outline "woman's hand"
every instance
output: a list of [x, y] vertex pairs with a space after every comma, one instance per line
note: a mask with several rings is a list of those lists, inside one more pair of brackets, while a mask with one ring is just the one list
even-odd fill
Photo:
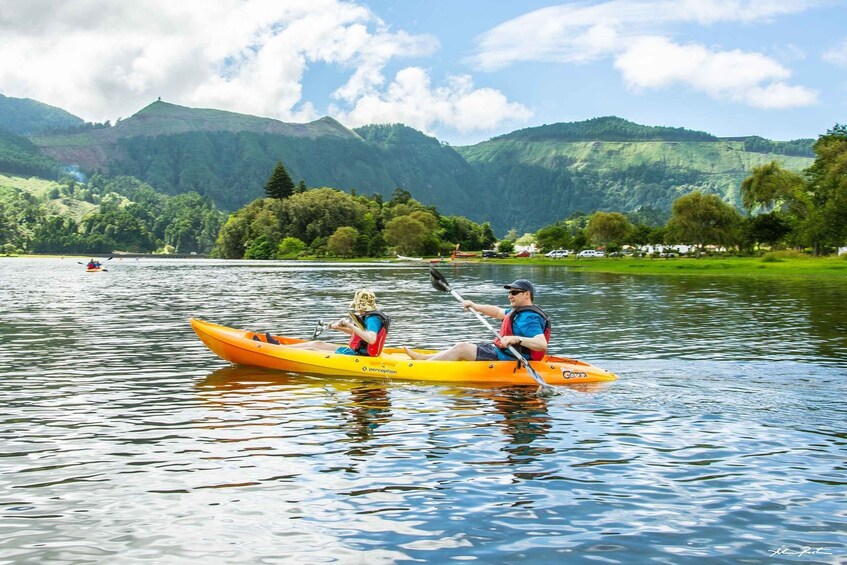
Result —
[[348, 334], [357, 334], [355, 324], [352, 323], [352, 321], [346, 318], [342, 318], [329, 325], [330, 329], [334, 329]]

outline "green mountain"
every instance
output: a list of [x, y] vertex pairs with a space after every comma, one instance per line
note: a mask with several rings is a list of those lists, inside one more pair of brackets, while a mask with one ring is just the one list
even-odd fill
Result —
[[493, 138], [493, 141], [514, 141], [537, 142], [553, 141], [562, 142], [597, 141], [624, 142], [661, 141], [715, 141], [719, 138], [707, 133], [679, 128], [640, 125], [614, 116], [595, 118], [581, 122], [561, 123], [523, 129]]
[[278, 160], [282, 160], [294, 181], [304, 179], [308, 186], [328, 186], [368, 194], [377, 193], [387, 197], [399, 186], [414, 191], [415, 197], [435, 206], [449, 201], [455, 211], [473, 205], [473, 193], [465, 191], [464, 186], [475, 186], [475, 173], [454, 150], [415, 130], [402, 126], [368, 126], [352, 132], [328, 116], [307, 124], [288, 124], [274, 120], [215, 110], [187, 108], [157, 101], [113, 127], [63, 135], [45, 135], [32, 137], [41, 152], [62, 163], [73, 163], [88, 171], [100, 171], [106, 174], [134, 176], [169, 194], [196, 191], [211, 198], [224, 209], [235, 210], [263, 194], [263, 187]]
[[54, 178], [61, 167], [55, 160], [41, 153], [36, 145], [26, 138], [6, 130], [0, 129], [0, 172], [22, 175], [35, 176], [46, 178]]
[[499, 234], [511, 228], [530, 232], [580, 211], [609, 210], [630, 211], [645, 207], [667, 211], [678, 196], [694, 190], [720, 194], [725, 200], [739, 204], [739, 185], [755, 165], [775, 160], [797, 172], [811, 165], [811, 139], [777, 143], [756, 136], [723, 140], [707, 133], [675, 128], [644, 126], [614, 117], [522, 129], [469, 147], [452, 147], [401, 124], [372, 125], [350, 130], [329, 117], [305, 124], [288, 124], [275, 120], [209, 109], [193, 109], [157, 101], [112, 127], [90, 128], [74, 134], [35, 135], [29, 138], [39, 154], [64, 165], [75, 164], [87, 172], [133, 176], [171, 195], [195, 191], [214, 200], [221, 208], [232, 211], [263, 195], [263, 189], [277, 161], [281, 159], [295, 183], [302, 178], [309, 187], [326, 186], [389, 197], [397, 187], [407, 190], [419, 201], [437, 207], [442, 213], [465, 216], [477, 222], [490, 221]]
[[8, 97], [0, 94], [0, 129], [4, 129], [18, 135], [31, 135], [49, 131], [81, 126], [84, 124], [83, 120], [61, 109], [34, 100]]
[[481, 199], [498, 204], [490, 212], [492, 225], [514, 227], [521, 231], [532, 231], [566, 217], [575, 211], [631, 211], [646, 207], [669, 210], [675, 198], [695, 190], [721, 195], [724, 200], [740, 205], [740, 184], [755, 166], [775, 160], [797, 172], [811, 165], [811, 139], [785, 143], [768, 142], [770, 151], [763, 151], [762, 143], [751, 151], [749, 141], [763, 138], [720, 139], [705, 133], [675, 128], [659, 128], [643, 126], [612, 117], [571, 124], [557, 124], [522, 130], [472, 146], [455, 148], [480, 175]]

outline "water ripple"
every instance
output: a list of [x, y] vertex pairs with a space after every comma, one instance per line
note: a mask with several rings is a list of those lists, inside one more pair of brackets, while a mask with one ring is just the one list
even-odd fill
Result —
[[502, 303], [502, 284], [524, 275], [537, 283], [540, 302], [554, 320], [553, 350], [583, 358], [623, 376], [607, 386], [576, 386], [544, 399], [531, 390], [324, 379], [228, 365], [213, 356], [196, 338], [186, 322], [192, 315], [235, 326], [307, 337], [318, 320], [339, 316], [357, 287], [371, 286], [394, 319], [389, 344], [443, 346], [460, 339], [488, 340], [487, 332], [448, 296], [434, 292], [421, 266], [114, 259], [107, 274], [87, 275], [71, 259], [0, 259], [0, 406], [0, 563], [185, 563], [382, 562], [474, 560], [481, 563], [627, 563], [778, 562], [777, 549], [822, 548], [821, 562], [845, 562], [847, 521], [843, 500], [847, 454], [845, 391], [845, 289], [839, 284], [743, 279], [732, 282], [594, 275], [548, 267], [448, 266], [442, 269], [455, 289], [478, 302]]

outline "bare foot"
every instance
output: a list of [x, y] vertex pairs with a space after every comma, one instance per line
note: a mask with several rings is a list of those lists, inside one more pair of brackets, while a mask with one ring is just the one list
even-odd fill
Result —
[[408, 347], [404, 345], [404, 349], [406, 353], [411, 359], [420, 360], [424, 360], [428, 358], [428, 355], [423, 354], [416, 352], [412, 350]]

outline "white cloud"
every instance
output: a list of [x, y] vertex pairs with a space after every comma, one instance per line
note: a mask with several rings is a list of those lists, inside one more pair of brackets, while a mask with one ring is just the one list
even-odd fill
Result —
[[641, 36], [655, 34], [673, 25], [688, 23], [708, 25], [724, 22], [742, 22], [767, 21], [778, 15], [796, 13], [816, 4], [817, 0], [614, 0], [593, 4], [565, 4], [539, 9], [500, 24], [477, 38], [477, 54], [471, 59], [482, 70], [496, 70], [515, 63], [525, 61], [568, 62], [585, 62], [613, 54], [626, 46], [628, 42]]
[[[773, 59], [759, 53], [736, 50], [713, 50], [697, 44], [679, 45], [666, 37], [682, 24], [711, 25], [736, 22], [745, 23], [769, 21], [777, 16], [799, 12], [817, 4], [817, 0], [666, 0], [610, 0], [594, 4], [568, 4], [539, 9], [504, 23], [477, 37], [477, 53], [471, 60], [480, 70], [495, 71], [519, 62], [582, 63], [611, 60], [629, 87], [637, 90], [665, 88], [681, 84], [717, 99], [728, 100], [762, 108], [780, 108], [813, 104], [817, 101], [817, 93], [805, 87], [786, 84], [791, 72]], [[793, 47], [795, 56], [801, 56], [797, 49]], [[847, 61], [847, 46], [843, 52]]]
[[811, 105], [817, 103], [818, 97], [818, 92], [801, 86], [793, 86], [778, 81], [764, 86], [757, 86], [743, 92], [744, 99], [748, 105], [765, 109], [777, 109]]
[[453, 77], [447, 86], [436, 88], [432, 87], [428, 73], [421, 68], [409, 67], [398, 72], [391, 84], [382, 92], [373, 92], [358, 98], [353, 109], [348, 112], [339, 111], [340, 120], [352, 126], [357, 126], [370, 123], [391, 123], [400, 122], [428, 133], [435, 127], [445, 125], [454, 128], [462, 133], [473, 131], [493, 129], [506, 122], [527, 120], [531, 115], [530, 110], [520, 104], [511, 102], [500, 92], [489, 88], [474, 89], [472, 79], [466, 75]]
[[678, 83], [707, 94], [714, 99], [730, 100], [761, 108], [779, 108], [808, 105], [816, 102], [818, 94], [804, 87], [787, 85], [784, 81], [790, 77], [790, 72], [777, 62], [763, 55], [736, 50], [714, 52], [698, 44], [678, 45], [662, 37], [645, 37], [636, 41], [615, 60], [614, 66], [620, 70], [627, 85], [634, 90], [664, 88]]
[[838, 44], [834, 46], [825, 52], [822, 57], [825, 61], [839, 66], [843, 66], [847, 67], [847, 37]]
[[[434, 36], [392, 30], [366, 7], [349, 0], [148, 0], [141, 2], [116, 2], [112, 0], [29, 0], [25, 3], [0, 0], [0, 92], [8, 96], [27, 97], [60, 107], [93, 122], [129, 116], [160, 96], [166, 101], [197, 107], [211, 107], [292, 121], [307, 121], [320, 116], [312, 103], [303, 99], [303, 82], [311, 64], [322, 63], [351, 72], [348, 80], [334, 90], [340, 116], [370, 115], [374, 121], [400, 121], [408, 123], [442, 123], [462, 129], [480, 127], [503, 118], [496, 112], [522, 110], [493, 89], [463, 90], [451, 85], [436, 89], [414, 71], [402, 72], [388, 85], [382, 70], [396, 59], [431, 56], [440, 46]], [[462, 100], [478, 98], [494, 113], [474, 126], [466, 120], [471, 111], [461, 109]], [[435, 121], [422, 118], [426, 110], [415, 105], [421, 99], [447, 107]]]

